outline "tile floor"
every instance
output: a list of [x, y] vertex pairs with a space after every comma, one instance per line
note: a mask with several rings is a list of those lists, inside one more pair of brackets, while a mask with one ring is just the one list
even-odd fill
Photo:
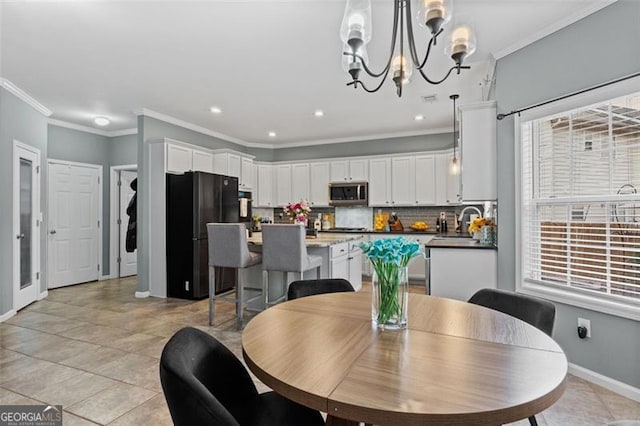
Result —
[[[52, 290], [47, 298], [31, 305], [0, 325], [0, 405], [43, 403], [64, 405], [64, 425], [171, 425], [171, 420], [159, 383], [158, 362], [163, 346], [173, 333], [186, 325], [196, 326], [219, 338], [241, 358], [240, 333], [236, 331], [232, 304], [220, 302], [214, 327], [208, 327], [207, 301], [192, 302], [174, 299], [135, 299], [135, 277], [92, 283]], [[567, 391], [556, 404], [536, 417], [540, 425], [601, 425], [615, 420], [640, 419], [640, 404], [570, 375]], [[265, 391], [266, 387], [258, 382], [259, 391]], [[516, 424], [528, 425], [527, 420]]]

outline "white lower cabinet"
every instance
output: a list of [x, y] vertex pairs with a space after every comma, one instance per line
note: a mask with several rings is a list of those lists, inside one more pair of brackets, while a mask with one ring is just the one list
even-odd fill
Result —
[[497, 251], [492, 249], [446, 248], [430, 248], [430, 295], [466, 301], [477, 291], [483, 288], [497, 288]]
[[348, 265], [348, 260], [349, 244], [345, 242], [346, 243], [337, 244], [330, 247], [330, 264], [331, 274], [330, 274], [332, 278], [342, 278], [348, 280], [349, 276]]
[[349, 281], [356, 291], [360, 290], [362, 286], [362, 259], [363, 255], [359, 245], [360, 241], [356, 241], [358, 240], [337, 244], [330, 247], [330, 274], [331, 278], [341, 278]]
[[360, 290], [362, 286], [363, 262], [363, 253], [359, 246], [360, 242], [361, 241], [349, 242], [348, 265], [348, 279], [356, 291]]

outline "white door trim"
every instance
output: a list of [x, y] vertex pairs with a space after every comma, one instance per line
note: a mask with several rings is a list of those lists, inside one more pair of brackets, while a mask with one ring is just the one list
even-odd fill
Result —
[[[98, 280], [105, 279], [101, 277], [103, 273], [102, 260], [102, 251], [103, 217], [104, 217], [103, 210], [103, 166], [96, 164], [77, 162], [48, 158], [47, 163], [48, 168], [53, 164], [67, 165], [72, 166], [84, 167], [98, 170], [99, 179], [98, 184], [98, 218], [100, 225], [98, 228], [97, 251], [98, 276]], [[47, 194], [47, 211], [49, 211], [49, 194]], [[47, 249], [48, 251], [48, 244]]]
[[131, 171], [137, 171], [137, 164], [131, 164], [127, 165], [115, 166], [110, 167], [110, 213], [109, 217], [110, 229], [109, 261], [110, 265], [110, 271], [109, 278], [115, 278], [119, 277], [119, 268], [117, 262], [117, 258], [119, 255], [119, 231], [117, 221], [119, 214], [119, 193], [117, 184], [120, 171], [126, 170]]
[[33, 269], [38, 272], [33, 272], [33, 283], [35, 294], [34, 301], [37, 300], [41, 292], [41, 285], [42, 279], [40, 258], [41, 258], [40, 240], [42, 236], [41, 232], [43, 219], [41, 208], [41, 157], [40, 150], [14, 139], [13, 144], [12, 162], [13, 172], [12, 191], [13, 209], [12, 213], [13, 219], [12, 231], [13, 247], [12, 251], [13, 255], [13, 294], [12, 311], [16, 311], [22, 307], [17, 307], [17, 301], [19, 290], [17, 284], [20, 279], [20, 256], [15, 256], [16, 250], [17, 240], [13, 239], [15, 231], [20, 226], [19, 207], [19, 190], [16, 189], [15, 185], [19, 180], [20, 168], [14, 167], [18, 148], [33, 154], [37, 158], [34, 167], [38, 168], [37, 176], [34, 185], [35, 195], [34, 193], [35, 204], [33, 207], [33, 213], [36, 217], [36, 228], [34, 234], [32, 251], [33, 255], [32, 261]]

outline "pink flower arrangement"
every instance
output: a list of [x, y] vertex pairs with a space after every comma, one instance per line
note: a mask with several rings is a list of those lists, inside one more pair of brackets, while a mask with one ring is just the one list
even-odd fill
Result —
[[307, 200], [301, 200], [298, 202], [294, 202], [290, 203], [283, 207], [283, 211], [287, 216], [292, 217], [296, 219], [300, 222], [304, 222], [307, 218], [311, 210]]

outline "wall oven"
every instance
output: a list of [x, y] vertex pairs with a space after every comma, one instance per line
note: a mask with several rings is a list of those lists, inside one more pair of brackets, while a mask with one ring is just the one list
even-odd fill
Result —
[[350, 182], [346, 183], [341, 182], [337, 183], [329, 183], [329, 204], [332, 206], [368, 206], [368, 182]]

